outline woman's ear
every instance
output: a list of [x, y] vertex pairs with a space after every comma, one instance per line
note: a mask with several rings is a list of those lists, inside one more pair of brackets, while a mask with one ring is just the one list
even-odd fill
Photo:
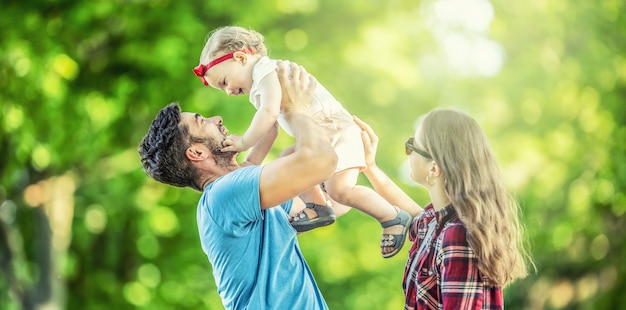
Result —
[[429, 169], [429, 173], [434, 176], [438, 176], [441, 174], [441, 170], [440, 168], [435, 161], [432, 161]]

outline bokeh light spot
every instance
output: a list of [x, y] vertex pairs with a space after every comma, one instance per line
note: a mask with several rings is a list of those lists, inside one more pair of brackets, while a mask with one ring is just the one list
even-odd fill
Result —
[[4, 127], [7, 132], [11, 132], [21, 127], [23, 123], [24, 119], [24, 113], [23, 109], [19, 106], [8, 104], [3, 108], [4, 118], [2, 121]]
[[555, 227], [552, 236], [552, 243], [556, 250], [560, 250], [564, 249], [570, 245], [573, 239], [573, 235], [572, 228], [569, 223], [561, 223]]
[[51, 73], [49, 73], [42, 78], [41, 84], [42, 90], [45, 95], [50, 98], [57, 99], [62, 98], [65, 93], [66, 89], [60, 79], [59, 76]]
[[158, 286], [161, 281], [161, 272], [155, 265], [147, 263], [149, 264], [144, 264], [138, 268], [138, 280], [144, 285], [148, 287], [154, 287]]
[[185, 298], [185, 287], [176, 282], [172, 281], [165, 281], [160, 287], [160, 293], [164, 300], [173, 303], [178, 303]]
[[24, 191], [23, 197], [25, 202], [25, 203], [32, 207], [37, 207], [43, 204], [44, 200], [44, 196], [45, 194], [43, 186], [40, 184], [30, 184]]
[[31, 61], [27, 58], [19, 58], [15, 63], [14, 67], [15, 69], [16, 75], [19, 77], [23, 77], [27, 75], [30, 71], [31, 65]]
[[596, 295], [599, 286], [598, 279], [597, 275], [588, 275], [584, 277], [577, 281], [576, 286], [576, 299], [579, 301], [583, 301], [591, 297]]
[[569, 208], [576, 213], [581, 214], [586, 213], [589, 208], [590, 202], [590, 190], [588, 184], [579, 178], [570, 185], [569, 194]]
[[89, 232], [96, 234], [100, 233], [106, 228], [107, 222], [107, 216], [106, 211], [101, 205], [97, 204], [93, 204], [88, 207], [85, 216], [84, 222], [86, 227]]
[[293, 51], [298, 51], [303, 49], [307, 46], [308, 42], [308, 36], [303, 30], [299, 29], [292, 29], [285, 34], [285, 43], [288, 48]]
[[145, 286], [138, 282], [129, 282], [124, 285], [123, 292], [124, 298], [130, 303], [136, 306], [146, 306], [150, 301], [152, 297], [149, 290]]
[[550, 291], [550, 302], [553, 307], [557, 309], [563, 308], [565, 306], [571, 301], [574, 296], [574, 288], [571, 282], [566, 280], [560, 282], [553, 285]]
[[160, 247], [157, 239], [151, 234], [144, 234], [138, 238], [136, 244], [138, 252], [145, 258], [154, 258], [158, 255], [160, 251]]
[[33, 166], [36, 170], [41, 171], [45, 169], [49, 166], [51, 158], [50, 157], [50, 152], [46, 146], [40, 144], [40, 145], [36, 146], [32, 154], [32, 160]]
[[600, 234], [594, 238], [591, 244], [591, 253], [593, 257], [597, 260], [601, 260], [601, 259], [605, 258], [608, 253], [610, 246], [609, 240], [606, 235], [602, 234]]
[[150, 226], [154, 233], [161, 236], [170, 236], [174, 234], [178, 231], [179, 227], [179, 223], [178, 219], [176, 215], [170, 208], [164, 207], [158, 207], [151, 211], [149, 216], [149, 220]]
[[68, 56], [64, 54], [56, 56], [53, 60], [52, 69], [59, 75], [67, 80], [74, 80], [78, 74], [79, 68], [78, 64], [72, 59]]
[[613, 184], [610, 180], [604, 179], [598, 179], [595, 183], [596, 189], [595, 191], [596, 199], [599, 203], [608, 204], [612, 201], [615, 194], [615, 188]]
[[84, 106], [87, 113], [92, 122], [94, 129], [98, 129], [109, 124], [112, 119], [114, 109], [111, 104], [106, 101], [99, 92], [92, 91], [86, 96]]
[[11, 224], [15, 221], [17, 206], [12, 200], [5, 200], [0, 203], [0, 221], [3, 221], [4, 223]]

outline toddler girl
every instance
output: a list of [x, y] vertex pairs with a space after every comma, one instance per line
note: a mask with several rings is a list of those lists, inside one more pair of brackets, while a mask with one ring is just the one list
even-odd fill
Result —
[[[240, 152], [250, 150], [245, 163], [260, 164], [268, 152], [278, 133], [278, 125], [291, 135], [290, 125], [280, 113], [281, 90], [276, 71], [276, 60], [269, 59], [263, 36], [256, 31], [234, 26], [228, 26], [213, 30], [202, 51], [199, 64], [193, 71], [205, 84], [226, 92], [229, 96], [249, 95], [250, 101], [257, 110], [248, 128], [242, 136], [231, 135], [224, 142], [222, 151]], [[381, 251], [383, 257], [388, 258], [398, 253], [403, 246], [408, 228], [412, 218], [406, 211], [393, 206], [370, 188], [356, 185], [359, 172], [365, 167], [364, 153], [360, 127], [355, 124], [351, 114], [318, 82], [309, 111], [311, 117], [328, 136], [338, 157], [338, 163], [335, 174], [323, 184], [326, 191], [331, 198], [339, 203], [358, 209], [378, 220], [383, 228]], [[305, 193], [301, 197], [307, 204], [307, 208], [293, 217], [291, 221], [294, 228], [300, 232], [331, 224], [335, 219], [335, 215], [319, 186]]]

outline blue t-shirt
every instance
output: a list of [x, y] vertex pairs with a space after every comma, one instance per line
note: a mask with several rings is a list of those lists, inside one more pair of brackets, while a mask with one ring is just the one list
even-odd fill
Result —
[[265, 210], [260, 209], [259, 183], [262, 166], [251, 166], [238, 169], [219, 178], [206, 187], [198, 204], [197, 215], [198, 226], [202, 247], [212, 265], [218, 292], [226, 309], [328, 309], [310, 270], [300, 250], [295, 232], [288, 220], [288, 214], [292, 205], [292, 200]]

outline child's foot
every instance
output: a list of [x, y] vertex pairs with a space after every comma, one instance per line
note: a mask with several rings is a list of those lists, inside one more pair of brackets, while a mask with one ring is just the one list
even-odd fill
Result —
[[324, 205], [320, 205], [312, 203], [306, 203], [306, 208], [302, 210], [289, 219], [295, 230], [299, 232], [304, 232], [316, 228], [326, 226], [331, 224], [335, 222], [336, 217], [334, 211], [330, 206]]
[[380, 223], [383, 228], [382, 240], [380, 245], [383, 258], [389, 258], [399, 253], [405, 241], [408, 230], [412, 221], [411, 215], [405, 211], [396, 207], [398, 214], [394, 219]]

